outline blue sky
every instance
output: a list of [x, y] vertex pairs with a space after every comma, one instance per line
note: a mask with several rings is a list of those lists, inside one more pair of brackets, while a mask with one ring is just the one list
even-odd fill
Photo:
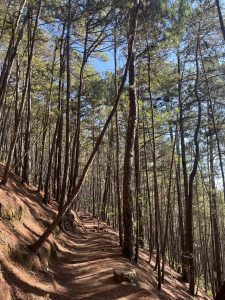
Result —
[[108, 58], [108, 61], [106, 62], [104, 62], [98, 59], [91, 59], [90, 62], [96, 69], [100, 75], [102, 75], [103, 76], [106, 71], [114, 72], [114, 62], [113, 53], [109, 53], [107, 54]]
[[[103, 61], [99, 59], [90, 58], [89, 63], [95, 67], [98, 73], [102, 76], [104, 76], [104, 74], [106, 71], [110, 72], [114, 72], [114, 51], [112, 50], [110, 50], [106, 52], [105, 51], [104, 55], [106, 54], [108, 58], [108, 60], [107, 61]], [[122, 50], [118, 48], [117, 51], [117, 67], [118, 69], [124, 67], [125, 62], [125, 58], [123, 52], [122, 54]]]

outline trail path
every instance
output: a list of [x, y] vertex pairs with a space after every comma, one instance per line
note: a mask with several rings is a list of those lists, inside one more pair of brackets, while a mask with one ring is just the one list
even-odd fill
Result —
[[[50, 205], [46, 207], [43, 203], [43, 195], [37, 193], [35, 187], [28, 187], [20, 184], [20, 178], [11, 173], [9, 185], [0, 189], [0, 203], [10, 211], [14, 211], [22, 205], [23, 211], [22, 219], [18, 221], [11, 221], [0, 219], [0, 300], [42, 300], [46, 299], [59, 300], [126, 300], [160, 299], [164, 300], [177, 299], [192, 299], [187, 293], [188, 285], [181, 281], [181, 276], [166, 265], [165, 272], [165, 280], [162, 287], [162, 292], [157, 292], [157, 285], [156, 274], [154, 270], [154, 258], [149, 266], [147, 252], [141, 251], [138, 265], [133, 264], [128, 260], [122, 257], [122, 250], [118, 243], [119, 239], [117, 233], [104, 223], [99, 224], [103, 230], [97, 231], [97, 220], [86, 212], [81, 212], [79, 217], [74, 212], [74, 227], [72, 231], [60, 232], [59, 236], [51, 235], [41, 250], [42, 252], [51, 249], [51, 245], [56, 244], [58, 248], [58, 258], [51, 262], [47, 269], [43, 269], [43, 263], [38, 268], [31, 270], [27, 269], [24, 265], [14, 259], [13, 252], [20, 250], [20, 245], [28, 245], [34, 242], [43, 232], [57, 214], [57, 206], [55, 201], [51, 201]], [[137, 287], [115, 283], [113, 279], [113, 270], [119, 267], [130, 267], [136, 269], [140, 285]], [[210, 300], [206, 296], [199, 292], [195, 300]], [[0, 163], [0, 175], [4, 169]], [[37, 263], [38, 267], [38, 258], [36, 257]]]
[[[138, 266], [134, 265], [128, 260], [122, 257], [121, 253], [121, 249], [118, 245], [118, 235], [109, 227], [103, 223], [99, 226], [104, 229], [98, 232], [95, 228], [98, 220], [92, 219], [91, 215], [83, 214], [81, 218], [85, 231], [82, 235], [78, 231], [73, 234], [66, 234], [63, 238], [64, 249], [60, 250], [62, 255], [52, 270], [52, 274], [55, 281], [62, 286], [64, 286], [64, 291], [61, 296], [57, 295], [51, 295], [51, 299], [59, 300], [68, 299], [99, 300], [110, 299], [132, 300], [141, 299], [162, 299], [166, 300], [173, 299], [193, 299], [184, 291], [188, 288], [184, 283], [180, 282], [180, 275], [168, 268], [166, 270], [165, 282], [161, 294], [157, 290], [157, 286], [154, 269], [153, 271], [154, 263], [153, 261], [150, 267], [147, 262], [148, 256], [142, 252]], [[135, 268], [137, 272], [140, 283], [140, 287], [135, 287], [127, 285], [118, 284], [113, 281], [113, 269], [124, 266]], [[208, 298], [200, 297], [197, 299], [206, 299]]]
[[96, 220], [93, 220], [90, 215], [82, 215], [81, 219], [84, 225], [85, 233], [81, 237], [79, 233], [69, 234], [69, 240], [67, 232], [64, 241], [64, 253], [62, 249], [63, 256], [58, 261], [56, 266], [54, 266], [52, 272], [55, 280], [66, 289], [63, 296], [56, 295], [50, 297], [55, 300], [68, 299], [101, 300], [108, 299], [157, 299], [157, 297], [151, 297], [151, 293], [147, 292], [144, 288], [126, 285], [126, 286], [114, 283], [113, 278], [113, 269], [118, 267], [127, 266], [131, 266], [131, 262], [121, 257], [121, 249], [118, 245], [118, 236], [106, 225], [101, 223], [100, 227], [104, 229], [98, 232], [93, 226], [97, 226]]

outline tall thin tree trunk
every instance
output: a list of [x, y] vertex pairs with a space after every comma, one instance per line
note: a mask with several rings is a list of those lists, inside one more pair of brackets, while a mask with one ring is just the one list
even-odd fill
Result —
[[[118, 112], [117, 110], [115, 116], [116, 136], [116, 183], [117, 197], [118, 217], [119, 236], [120, 246], [122, 246], [123, 242], [123, 237], [122, 218], [121, 200], [120, 185], [120, 175], [119, 156], [120, 149], [119, 138], [119, 133], [118, 116]], [[114, 81], [115, 95], [116, 96], [118, 92], [117, 73], [117, 33], [115, 30], [114, 37], [114, 77], [115, 77]]]
[[134, 247], [133, 217], [133, 198], [131, 186], [132, 184], [132, 164], [134, 153], [135, 136], [136, 132], [137, 120], [137, 103], [135, 85], [135, 56], [134, 51], [131, 56], [131, 60], [129, 68], [129, 107], [128, 126], [126, 136], [126, 140], [124, 160], [124, 166], [123, 189], [123, 217], [124, 231], [123, 254], [124, 256], [130, 259], [133, 259], [134, 251], [133, 247]]
[[146, 139], [146, 130], [144, 122], [143, 124], [143, 132], [144, 150], [145, 169], [146, 184], [147, 196], [147, 197], [149, 221], [149, 263], [151, 262], [154, 246], [153, 230], [153, 226], [152, 209], [151, 196], [150, 187], [150, 183], [148, 169], [147, 158]]
[[160, 292], [161, 288], [161, 255], [160, 244], [161, 228], [160, 221], [159, 200], [159, 193], [158, 188], [157, 169], [156, 153], [155, 132], [155, 126], [154, 109], [152, 96], [151, 85], [151, 62], [150, 49], [147, 41], [148, 53], [148, 92], [150, 101], [151, 115], [151, 124], [152, 146], [152, 151], [153, 169], [153, 173], [154, 193], [155, 215], [155, 230], [156, 252], [157, 250], [156, 257], [157, 276], [158, 284], [158, 289]]
[[[199, 28], [198, 30], [195, 55], [196, 69], [196, 74], [195, 85], [194, 89], [195, 95], [198, 105], [198, 110], [197, 123], [196, 128], [194, 133], [194, 137], [195, 153], [193, 166], [189, 178], [189, 189], [188, 202], [186, 208], [186, 247], [188, 260], [189, 276], [189, 290], [190, 294], [194, 296], [195, 292], [195, 272], [194, 249], [194, 244], [193, 221], [193, 193], [194, 181], [197, 171], [198, 164], [199, 160], [199, 143], [198, 138], [201, 122], [201, 100], [199, 96], [198, 86], [199, 82], [199, 65], [198, 61], [199, 41]], [[200, 29], [200, 24], [199, 27]]]
[[52, 96], [53, 81], [54, 71], [55, 61], [56, 57], [56, 53], [58, 45], [57, 42], [56, 42], [54, 51], [52, 64], [51, 71], [50, 88], [48, 98], [46, 102], [46, 114], [44, 118], [44, 128], [42, 138], [42, 144], [41, 151], [40, 166], [39, 175], [38, 188], [38, 192], [40, 192], [43, 188], [43, 172], [44, 154], [45, 144], [48, 126], [49, 123], [50, 111]]
[[[30, 140], [31, 120], [31, 73], [32, 71], [30, 69], [28, 81], [27, 100], [27, 116], [25, 132], [24, 145], [24, 149], [25, 155], [23, 161], [22, 179], [22, 183], [26, 183], [29, 184], [29, 177], [30, 157], [29, 151], [30, 145]], [[27, 36], [28, 36], [27, 46], [28, 56], [30, 55], [30, 49], [32, 34], [32, 24], [33, 18], [32, 14], [33, 12], [31, 8], [30, 9], [30, 14], [29, 12], [30, 17], [28, 21], [28, 32]]]
[[[210, 200], [212, 227], [213, 242], [214, 252], [214, 272], [216, 272], [216, 290], [217, 292], [221, 289], [222, 285], [222, 272], [221, 253], [221, 249], [220, 236], [218, 223], [217, 202], [216, 187], [215, 180], [214, 159], [213, 142], [212, 133], [213, 135], [211, 128], [209, 127], [209, 154], [210, 176], [210, 183], [211, 187], [210, 196]], [[210, 122], [209, 125], [210, 127]]]
[[68, 16], [67, 25], [66, 46], [66, 54], [67, 58], [66, 65], [67, 85], [66, 94], [66, 135], [65, 148], [65, 152], [64, 157], [65, 155], [64, 164], [64, 173], [62, 183], [61, 195], [60, 200], [60, 205], [59, 210], [60, 210], [64, 203], [64, 201], [66, 196], [68, 183], [69, 160], [70, 140], [70, 80], [70, 38], [71, 18], [71, 0], [69, 0], [68, 3]]
[[[179, 77], [178, 82], [178, 90], [179, 110], [179, 121], [181, 152], [181, 160], [183, 175], [184, 198], [185, 200], [185, 208], [187, 211], [188, 195], [188, 175], [187, 171], [186, 152], [186, 148], [184, 134], [185, 136], [184, 121], [184, 112], [182, 98], [182, 78], [181, 65], [180, 60], [179, 53], [177, 53], [177, 57], [178, 73]], [[187, 254], [186, 243], [184, 243], [185, 252], [184, 250], [182, 253], [182, 259], [183, 265], [182, 267], [183, 277], [187, 282], [188, 280], [188, 267]]]

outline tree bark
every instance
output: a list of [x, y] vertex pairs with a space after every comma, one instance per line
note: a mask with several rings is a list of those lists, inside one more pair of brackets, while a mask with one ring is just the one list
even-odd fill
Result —
[[137, 103], [135, 85], [135, 65], [134, 67], [135, 59], [135, 55], [133, 51], [129, 68], [129, 109], [128, 126], [126, 136], [126, 142], [124, 160], [124, 166], [123, 189], [123, 217], [124, 231], [123, 254], [124, 256], [130, 259], [133, 259], [134, 253], [134, 243], [133, 220], [133, 198], [131, 186], [132, 186], [132, 165], [134, 153], [134, 148], [136, 131], [137, 121]]
[[71, 94], [70, 79], [70, 38], [71, 18], [71, 0], [69, 0], [68, 3], [68, 17], [67, 24], [66, 45], [66, 58], [67, 56], [66, 65], [67, 84], [66, 91], [66, 137], [65, 146], [64, 171], [61, 190], [60, 203], [59, 210], [60, 210], [64, 203], [67, 192], [68, 182], [69, 161], [70, 145], [70, 92]]

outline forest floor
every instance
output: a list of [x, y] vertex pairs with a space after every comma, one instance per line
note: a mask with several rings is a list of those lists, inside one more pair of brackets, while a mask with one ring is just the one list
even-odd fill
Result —
[[[163, 283], [162, 292], [157, 291], [156, 273], [154, 271], [154, 258], [149, 266], [147, 252], [141, 251], [138, 265], [133, 264], [121, 256], [121, 248], [118, 244], [118, 234], [104, 223], [100, 223], [101, 231], [96, 230], [97, 222], [89, 213], [85, 212], [74, 213], [74, 230], [69, 232], [55, 232], [42, 249], [39, 256], [29, 260], [24, 245], [28, 245], [37, 239], [56, 214], [57, 205], [53, 200], [47, 208], [42, 202], [42, 195], [37, 193], [34, 187], [22, 185], [18, 176], [12, 174], [6, 187], [0, 187], [0, 300], [33, 300], [50, 299], [54, 300], [81, 299], [90, 300], [121, 299], [162, 299], [166, 300], [173, 299], [192, 299], [187, 293], [187, 284], [182, 281], [180, 275], [166, 266], [165, 282]], [[140, 285], [138, 287], [116, 283], [113, 279], [113, 269], [124, 266], [134, 268], [137, 273]], [[211, 299], [200, 291], [195, 299], [207, 300]], [[4, 166], [0, 164], [0, 176], [3, 171]]]

